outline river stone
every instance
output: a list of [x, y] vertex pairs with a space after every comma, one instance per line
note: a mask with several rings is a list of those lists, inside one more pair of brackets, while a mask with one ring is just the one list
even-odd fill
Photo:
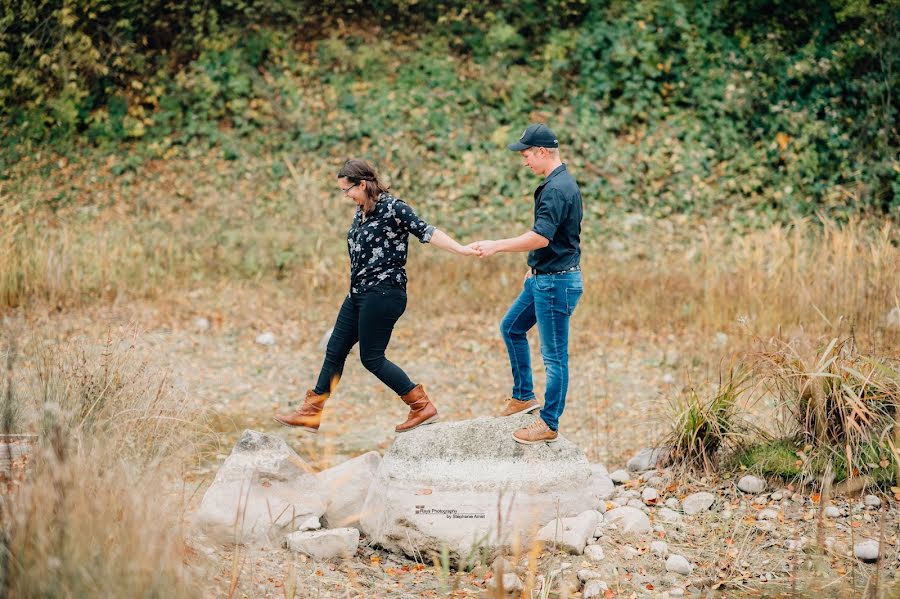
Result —
[[372, 451], [321, 472], [317, 475], [327, 494], [327, 506], [325, 517], [328, 528], [347, 527], [359, 528], [359, 518], [370, 486], [381, 460], [379, 453]]
[[325, 493], [319, 481], [299, 456], [279, 437], [250, 430], [246, 430], [218, 471], [214, 480], [204, 495], [192, 521], [196, 527], [214, 541], [221, 543], [255, 543], [278, 546], [286, 534], [293, 532], [312, 517], [319, 518], [325, 511]]
[[361, 518], [362, 529], [372, 542], [390, 551], [410, 556], [440, 553], [445, 545], [449, 549], [450, 559], [459, 566], [470, 555], [475, 561], [490, 550], [518, 543], [528, 546], [540, 527], [554, 518], [575, 516], [595, 507], [596, 499], [590, 491], [591, 468], [582, 450], [561, 435], [556, 442], [525, 445], [513, 441], [511, 433], [533, 421], [533, 415], [520, 415], [506, 418], [482, 418], [424, 426], [399, 435], [383, 458], [368, 493]]

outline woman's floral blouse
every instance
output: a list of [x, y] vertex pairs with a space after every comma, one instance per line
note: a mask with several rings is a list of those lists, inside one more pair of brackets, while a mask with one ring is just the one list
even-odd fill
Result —
[[409, 233], [413, 235], [422, 243], [428, 243], [436, 229], [419, 218], [408, 204], [384, 191], [376, 202], [373, 212], [363, 217], [362, 207], [358, 207], [348, 233], [348, 246], [351, 268], [350, 294], [360, 293], [380, 283], [388, 281], [406, 289], [407, 277], [404, 267], [407, 261]]

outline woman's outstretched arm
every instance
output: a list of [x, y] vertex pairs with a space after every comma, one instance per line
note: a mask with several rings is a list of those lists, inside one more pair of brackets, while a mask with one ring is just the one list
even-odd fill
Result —
[[429, 243], [434, 246], [449, 252], [467, 256], [474, 256], [478, 253], [471, 247], [462, 245], [439, 229], [435, 229]]

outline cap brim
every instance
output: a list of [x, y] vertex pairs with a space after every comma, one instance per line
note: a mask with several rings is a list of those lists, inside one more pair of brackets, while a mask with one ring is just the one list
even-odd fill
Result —
[[520, 140], [516, 142], [508, 145], [508, 149], [514, 151], [522, 151], [532, 146], [530, 146], [521, 142]]

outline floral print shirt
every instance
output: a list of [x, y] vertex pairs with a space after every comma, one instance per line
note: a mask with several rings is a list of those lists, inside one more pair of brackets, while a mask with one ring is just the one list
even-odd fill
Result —
[[404, 267], [407, 261], [409, 234], [413, 235], [422, 243], [428, 243], [436, 228], [419, 219], [410, 205], [384, 191], [379, 197], [371, 214], [363, 215], [362, 208], [358, 207], [348, 233], [348, 245], [351, 267], [350, 294], [360, 293], [386, 281], [405, 289], [407, 277]]

